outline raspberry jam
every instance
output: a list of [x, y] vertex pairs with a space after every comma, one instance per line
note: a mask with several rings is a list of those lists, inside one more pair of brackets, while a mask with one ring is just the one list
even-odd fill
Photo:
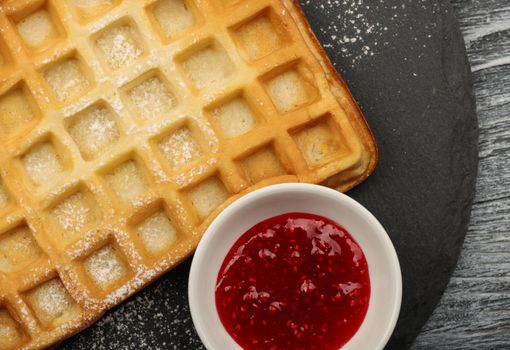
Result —
[[266, 349], [271, 350], [307, 349], [338, 350], [353, 336], [360, 326], [367, 311], [370, 294], [370, 284], [367, 263], [363, 252], [348, 232], [336, 223], [326, 218], [306, 213], [287, 213], [260, 222], [242, 235], [229, 251], [222, 265], [217, 279], [216, 292], [216, 306], [221, 320], [226, 330], [244, 350]]

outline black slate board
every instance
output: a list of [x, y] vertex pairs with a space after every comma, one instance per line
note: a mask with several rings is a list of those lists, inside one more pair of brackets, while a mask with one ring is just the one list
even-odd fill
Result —
[[[402, 267], [404, 288], [401, 316], [388, 348], [401, 349], [409, 347], [440, 298], [455, 264], [465, 233], [471, 205], [477, 166], [477, 124], [469, 68], [462, 38], [449, 4], [440, 0], [374, 1], [343, 0], [311, 1], [302, 0], [303, 7], [319, 39], [325, 47], [336, 67], [340, 70], [365, 114], [380, 147], [380, 161], [374, 175], [349, 194], [369, 208], [386, 228], [396, 247]], [[97, 324], [63, 343], [60, 349], [201, 349], [201, 344], [193, 329], [187, 302], [187, 276], [191, 263], [187, 261], [127, 302], [111, 311]]]

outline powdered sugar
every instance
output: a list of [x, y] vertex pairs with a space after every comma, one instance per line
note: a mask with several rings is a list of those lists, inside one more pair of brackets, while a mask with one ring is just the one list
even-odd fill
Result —
[[184, 127], [177, 130], [164, 139], [159, 143], [159, 147], [164, 156], [175, 170], [189, 163], [203, 154], [199, 144], [194, 138], [192, 133], [188, 127]]
[[90, 206], [82, 192], [77, 192], [69, 197], [52, 209], [51, 213], [62, 230], [62, 236], [65, 238], [70, 238], [82, 231], [86, 225], [95, 219], [95, 212]]
[[177, 233], [173, 225], [164, 211], [160, 210], [149, 217], [138, 226], [138, 234], [145, 247], [149, 253], [154, 254], [159, 253], [165, 249], [176, 239]]
[[110, 110], [103, 106], [93, 106], [79, 114], [69, 128], [69, 132], [78, 146], [84, 158], [88, 160], [97, 156], [108, 147], [117, 141], [120, 135], [115, 118]]
[[[380, 22], [371, 20], [365, 14], [375, 3], [365, 0], [326, 0], [319, 4], [320, 11], [327, 14], [326, 18], [335, 18], [335, 21], [331, 21], [327, 26], [318, 28], [324, 35], [326, 39], [323, 45], [325, 48], [341, 46], [340, 50], [341, 56], [347, 59], [353, 66], [359, 63], [367, 56], [374, 56], [378, 51], [378, 46], [385, 46], [390, 43], [382, 39], [384, 33], [388, 31], [388, 27]], [[309, 0], [304, 4], [309, 5], [312, 1]]]
[[186, 281], [190, 264], [185, 263], [167, 274], [158, 281], [154, 285], [105, 315], [96, 326], [68, 341], [62, 348], [67, 349], [84, 350], [90, 348], [92, 338], [94, 348], [98, 350], [119, 349], [131, 350], [148, 349], [198, 350], [203, 348], [195, 333], [189, 313], [189, 309], [187, 301]]
[[64, 61], [49, 69], [45, 73], [45, 77], [49, 85], [50, 85], [59, 101], [65, 101], [77, 95], [89, 87], [89, 82], [81, 70], [77, 59], [72, 58]]
[[65, 312], [75, 305], [74, 301], [72, 299], [60, 280], [55, 278], [37, 287], [33, 290], [29, 292], [29, 298], [33, 308], [35, 308], [37, 316], [42, 322], [46, 323], [63, 316]]
[[40, 143], [32, 147], [22, 158], [26, 173], [36, 184], [40, 185], [49, 180], [48, 177], [54, 176], [64, 170], [59, 156], [56, 152], [51, 142], [47, 141], [48, 142]]
[[133, 63], [144, 53], [138, 45], [133, 36], [134, 29], [129, 25], [122, 25], [108, 29], [97, 39], [96, 44], [99, 50], [103, 53], [104, 57], [111, 69], [115, 70]]
[[110, 245], [104, 247], [91, 255], [85, 262], [85, 268], [90, 277], [103, 289], [120, 279], [126, 272], [126, 268], [113, 247]]
[[[391, 46], [393, 40], [397, 40], [404, 33], [416, 33], [422, 35], [428, 28], [413, 29], [411, 22], [409, 27], [402, 27], [402, 23], [408, 23], [408, 9], [409, 5], [404, 2], [397, 2], [389, 0], [383, 0], [375, 2], [366, 0], [327, 0], [318, 5], [318, 11], [324, 14], [329, 21], [320, 27], [317, 34], [321, 37], [323, 45], [326, 49], [339, 49], [338, 53], [343, 59], [343, 65], [347, 64], [353, 68], [381, 52], [383, 48]], [[437, 11], [440, 6], [436, 3], [432, 4], [426, 0], [418, 0], [411, 6], [416, 10], [431, 11]], [[312, 6], [312, 0], [306, 0], [305, 5]], [[424, 41], [415, 36], [414, 41]], [[426, 25], [433, 26], [437, 23], [431, 23]], [[428, 39], [432, 36], [425, 34]]]
[[21, 37], [22, 37], [26, 44], [32, 47], [36, 48], [42, 45], [49, 40], [56, 36], [56, 31], [48, 12], [44, 9], [40, 9], [26, 17], [17, 24], [17, 28]]
[[158, 119], [164, 117], [168, 118], [170, 112], [175, 106], [177, 102], [175, 97], [158, 77], [151, 77], [129, 91], [129, 95], [133, 103], [137, 108], [140, 115], [144, 119]]

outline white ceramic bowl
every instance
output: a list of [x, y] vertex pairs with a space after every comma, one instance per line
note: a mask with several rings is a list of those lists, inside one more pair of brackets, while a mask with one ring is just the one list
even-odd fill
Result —
[[401, 271], [395, 250], [385, 230], [373, 215], [360, 204], [346, 195], [323, 186], [295, 183], [269, 186], [250, 193], [231, 204], [210, 225], [199, 244], [192, 263], [189, 281], [189, 301], [192, 318], [199, 336], [208, 350], [238, 350], [242, 348], [232, 339], [223, 326], [217, 312], [215, 301], [215, 289], [218, 272], [227, 253], [240, 236], [257, 223], [271, 217], [289, 212], [305, 212], [324, 216], [338, 223], [346, 229], [360, 245], [367, 260], [371, 285], [370, 301], [366, 316], [358, 331], [341, 350], [368, 349], [374, 350], [383, 349], [394, 329], [400, 310], [402, 290]]

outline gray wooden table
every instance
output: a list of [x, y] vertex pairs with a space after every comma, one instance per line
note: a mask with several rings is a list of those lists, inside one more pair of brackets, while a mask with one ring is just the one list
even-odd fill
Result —
[[470, 61], [472, 66], [480, 129], [479, 150], [480, 157], [479, 174], [470, 225], [458, 264], [441, 302], [413, 345], [413, 349], [510, 349], [510, 0], [453, 0], [454, 10], [463, 32]]

